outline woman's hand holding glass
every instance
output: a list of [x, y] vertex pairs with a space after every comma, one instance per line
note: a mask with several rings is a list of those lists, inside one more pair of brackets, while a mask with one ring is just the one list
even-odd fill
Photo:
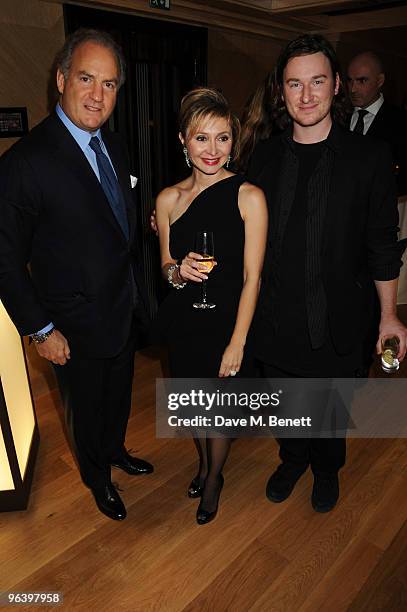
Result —
[[[182, 261], [180, 265], [179, 270], [182, 279], [195, 282], [201, 282], [208, 279], [208, 273], [212, 270], [208, 270], [208, 262], [203, 263], [203, 256], [194, 252], [190, 252]], [[211, 269], [218, 263], [212, 260], [211, 263], [213, 265]]]

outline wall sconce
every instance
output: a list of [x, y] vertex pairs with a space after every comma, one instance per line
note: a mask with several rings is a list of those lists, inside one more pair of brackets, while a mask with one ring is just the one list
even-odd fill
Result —
[[39, 433], [34, 410], [22, 340], [0, 301], [0, 458], [0, 511], [22, 510], [27, 508], [39, 442]]

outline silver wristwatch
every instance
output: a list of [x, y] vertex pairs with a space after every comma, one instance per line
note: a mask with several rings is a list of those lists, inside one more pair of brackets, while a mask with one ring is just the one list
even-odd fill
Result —
[[54, 331], [55, 329], [53, 326], [53, 328], [46, 332], [42, 333], [36, 333], [31, 336], [33, 341], [37, 344], [41, 344], [47, 340], [51, 335]]

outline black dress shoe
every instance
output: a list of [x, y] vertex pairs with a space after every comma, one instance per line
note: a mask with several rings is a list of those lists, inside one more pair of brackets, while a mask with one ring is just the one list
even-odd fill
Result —
[[117, 491], [112, 483], [108, 483], [103, 488], [91, 489], [95, 499], [96, 504], [100, 511], [110, 518], [117, 520], [124, 520], [127, 514], [125, 507]]
[[326, 513], [332, 510], [335, 506], [339, 497], [339, 484], [338, 473], [334, 474], [314, 474], [314, 482], [311, 500], [313, 508], [316, 512]]
[[194, 478], [191, 482], [188, 488], [187, 493], [189, 498], [198, 498], [202, 496], [203, 488], [204, 487], [200, 486], [200, 482], [199, 478]]
[[138, 475], [149, 474], [153, 472], [154, 470], [153, 466], [148, 462], [142, 459], [135, 457], [131, 456], [128, 452], [124, 450], [122, 455], [118, 458], [112, 461], [111, 464], [112, 466], [123, 470], [127, 473], [131, 475]]
[[274, 502], [279, 503], [287, 499], [292, 492], [296, 483], [306, 470], [309, 465], [298, 465], [291, 463], [283, 462], [272, 475], [269, 479], [266, 488], [266, 495], [269, 500]]
[[206, 524], [212, 521], [216, 516], [218, 509], [220, 494], [224, 484], [224, 479], [221, 473], [219, 477], [220, 482], [217, 502], [216, 507], [214, 511], [209, 511], [205, 510], [202, 506], [202, 499], [198, 507], [196, 515], [196, 520], [199, 525]]

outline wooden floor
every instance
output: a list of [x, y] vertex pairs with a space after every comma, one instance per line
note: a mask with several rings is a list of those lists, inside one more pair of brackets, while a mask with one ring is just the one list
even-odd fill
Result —
[[218, 518], [210, 525], [198, 526], [195, 522], [196, 501], [186, 497], [186, 488], [195, 471], [195, 456], [192, 441], [156, 439], [154, 419], [154, 378], [161, 375], [159, 361], [153, 354], [137, 355], [132, 416], [129, 425], [127, 444], [135, 453], [155, 463], [155, 474], [144, 477], [131, 477], [119, 471], [114, 471], [113, 480], [119, 483], [128, 511], [127, 519], [119, 524], [98, 513], [91, 496], [81, 482], [61, 428], [61, 410], [57, 391], [45, 393], [36, 401], [41, 437], [41, 444], [29, 510], [24, 512], [0, 514], [0, 591], [61, 591], [64, 595], [63, 609], [187, 612], [279, 611], [284, 612], [407, 611], [407, 440], [349, 440], [347, 467], [341, 471], [341, 499], [335, 510], [326, 515], [313, 512], [310, 502], [312, 478], [309, 472], [301, 479], [289, 500], [281, 504], [271, 504], [264, 495], [267, 478], [278, 463], [276, 442], [268, 439], [240, 440], [233, 444], [231, 456], [224, 473], [225, 481]]

